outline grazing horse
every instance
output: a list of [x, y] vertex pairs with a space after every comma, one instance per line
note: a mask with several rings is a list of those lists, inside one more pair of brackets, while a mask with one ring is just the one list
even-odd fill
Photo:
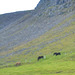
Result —
[[16, 66], [20, 66], [21, 64], [22, 63], [18, 62], [14, 65]]
[[59, 52], [58, 53], [56, 52], [52, 55], [57, 55], [55, 56], [60, 55], [62, 54]]
[[39, 62], [39, 59], [43, 59], [45, 57], [43, 56], [39, 56], [38, 59]]

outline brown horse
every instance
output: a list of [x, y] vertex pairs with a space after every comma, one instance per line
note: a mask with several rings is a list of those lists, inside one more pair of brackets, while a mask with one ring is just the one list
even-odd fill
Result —
[[21, 64], [22, 63], [18, 62], [14, 65], [16, 66], [20, 66]]

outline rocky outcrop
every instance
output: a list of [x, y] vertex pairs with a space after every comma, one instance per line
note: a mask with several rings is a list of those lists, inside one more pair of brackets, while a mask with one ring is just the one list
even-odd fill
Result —
[[37, 6], [36, 9], [38, 13], [38, 10], [41, 15], [41, 13], [46, 16], [50, 16], [61, 15], [62, 14], [71, 12], [71, 11], [75, 10], [75, 0], [41, 0]]

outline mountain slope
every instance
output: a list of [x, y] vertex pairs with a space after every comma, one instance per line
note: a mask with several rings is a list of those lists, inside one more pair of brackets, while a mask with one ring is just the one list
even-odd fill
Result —
[[[18, 61], [20, 61], [24, 62], [24, 60], [31, 61], [36, 61], [37, 56], [42, 55], [47, 55], [51, 54], [56, 51], [59, 51], [63, 53], [67, 53], [71, 52], [75, 53], [74, 48], [75, 50], [74, 44], [75, 46], [75, 5], [75, 0], [45, 0], [41, 0], [37, 6], [34, 11], [30, 11], [25, 15], [24, 15], [18, 19], [14, 22], [8, 21], [12, 24], [7, 25], [2, 29], [0, 31], [0, 60], [3, 62], [0, 62], [1, 64], [5, 65], [7, 63], [14, 63]], [[73, 61], [75, 56], [74, 54], [69, 58], [73, 57], [72, 59]], [[4, 21], [6, 22], [5, 19]]]
[[1, 15], [0, 16], [0, 29], [1, 29], [10, 24], [11, 24], [19, 19], [25, 15], [29, 14], [30, 13], [31, 15], [31, 11], [21, 11], [19, 12], [9, 13]]

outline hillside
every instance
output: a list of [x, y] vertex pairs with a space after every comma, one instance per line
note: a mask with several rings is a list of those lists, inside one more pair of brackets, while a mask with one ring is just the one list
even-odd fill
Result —
[[[24, 12], [17, 12], [15, 16], [13, 12], [10, 16], [10, 14], [2, 15], [0, 15], [0, 33], [0, 65], [3, 66], [11, 64], [19, 61], [23, 63], [26, 62], [33, 62], [37, 61], [37, 57], [40, 55], [47, 55], [45, 56], [51, 55], [55, 52], [59, 51], [60, 52], [63, 54], [68, 53], [66, 54], [70, 54], [69, 59], [68, 60], [73, 59], [71, 60], [74, 61], [75, 61], [75, 28], [75, 0], [41, 0], [35, 9], [36, 10]], [[64, 58], [64, 60], [67, 60], [67, 59]], [[69, 53], [73, 53], [71, 54]], [[7, 19], [8, 18], [10, 19]]]
[[3, 75], [75, 75], [75, 64], [74, 66], [75, 62], [71, 60], [67, 61], [65, 61], [62, 59], [63, 57], [64, 56], [64, 59], [66, 55], [57, 56], [58, 57], [50, 55], [49, 57], [48, 55], [48, 58], [38, 61], [40, 62], [31, 63], [27, 63], [20, 65], [22, 66], [19, 66], [15, 67], [17, 66], [12, 66], [0, 69], [0, 74]]
[[31, 14], [32, 11], [22, 11], [18, 12], [9, 13], [1, 15], [0, 16], [0, 29], [2, 29], [6, 26], [15, 22], [25, 15], [30, 14]]

